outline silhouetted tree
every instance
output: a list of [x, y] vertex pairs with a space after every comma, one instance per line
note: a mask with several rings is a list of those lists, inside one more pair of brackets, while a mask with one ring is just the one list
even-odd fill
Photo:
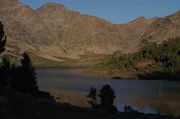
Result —
[[131, 112], [137, 112], [137, 111], [133, 109], [130, 105], [125, 105], [124, 108], [124, 112], [128, 113], [129, 112], [133, 113]]
[[100, 107], [105, 110], [109, 112], [112, 112], [117, 111], [117, 110], [115, 106], [113, 106], [114, 100], [115, 96], [116, 98], [114, 91], [111, 87], [112, 86], [105, 84], [107, 85], [105, 85], [101, 88], [99, 98], [100, 96], [101, 102]]
[[0, 68], [0, 84], [1, 86], [5, 86], [10, 85], [10, 82], [12, 81], [10, 81], [12, 77], [11, 76], [11, 64], [9, 58], [6, 56], [5, 55], [2, 59], [2, 60]]
[[92, 108], [97, 108], [97, 99], [96, 88], [91, 87], [90, 90], [89, 94], [86, 96], [89, 98], [88, 102], [90, 103]]
[[[2, 60], [0, 67], [0, 85], [1, 87], [7, 85], [8, 83], [8, 79], [10, 67], [10, 63], [9, 59], [6, 58], [8, 57], [4, 57]], [[4, 36], [4, 29], [2, 24], [0, 21], [0, 54], [5, 50], [6, 36]]]
[[2, 59], [2, 61], [0, 67], [0, 85], [7, 88], [8, 89], [12, 88], [11, 87], [13, 78], [14, 78], [12, 74], [12, 66], [10, 60], [8, 56], [4, 56]]
[[6, 36], [4, 36], [4, 31], [2, 23], [0, 21], [0, 53], [4, 51], [5, 49], [6, 40]]
[[35, 68], [32, 65], [31, 60], [28, 54], [27, 53], [23, 53], [23, 58], [21, 60], [21, 66], [17, 68], [15, 72], [16, 72], [15, 75], [16, 75], [15, 78], [14, 86], [13, 87], [17, 90], [21, 92], [28, 93], [33, 95], [37, 95], [35, 94], [38, 93], [38, 88], [36, 78]]

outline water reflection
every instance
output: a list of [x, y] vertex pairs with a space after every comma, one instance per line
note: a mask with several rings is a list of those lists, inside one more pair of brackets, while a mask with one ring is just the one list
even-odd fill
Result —
[[156, 113], [172, 115], [180, 115], [180, 110], [179, 112], [180, 106], [180, 82], [172, 81], [168, 81], [156, 80], [158, 81], [150, 80], [113, 80], [109, 78], [99, 77], [80, 74], [74, 71], [79, 68], [63, 67], [50, 67], [46, 68], [38, 68], [37, 73], [38, 79], [38, 83], [41, 89], [47, 91], [51, 92], [55, 97], [60, 97], [59, 101], [64, 102], [69, 102], [72, 104], [80, 106], [89, 106], [87, 102], [86, 95], [92, 85], [99, 90], [105, 84], [110, 84], [114, 89], [116, 93], [117, 97], [115, 103], [120, 111], [122, 110], [124, 105], [127, 104], [140, 111], [147, 113]]

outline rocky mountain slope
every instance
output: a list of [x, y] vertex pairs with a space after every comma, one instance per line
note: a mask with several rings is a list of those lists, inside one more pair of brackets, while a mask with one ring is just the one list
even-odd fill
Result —
[[61, 61], [61, 57], [76, 59], [82, 55], [93, 54], [110, 54], [115, 51], [119, 50], [125, 53], [130, 53], [135, 51], [139, 48], [139, 44], [142, 39], [146, 39], [159, 42], [163, 41], [176, 36], [180, 36], [180, 11], [174, 14], [166, 17], [150, 19], [147, 19], [143, 17], [140, 17], [133, 21], [126, 24], [114, 24], [94, 16], [84, 15], [77, 12], [71, 11], [66, 8], [62, 5], [53, 3], [49, 3], [44, 5], [38, 9], [34, 10], [27, 6], [23, 5], [16, 0], [0, 0], [0, 21], [2, 21], [4, 25], [8, 40], [7, 47], [7, 52], [18, 56], [18, 54], [24, 51], [27, 51], [39, 57], [42, 57], [50, 60]]

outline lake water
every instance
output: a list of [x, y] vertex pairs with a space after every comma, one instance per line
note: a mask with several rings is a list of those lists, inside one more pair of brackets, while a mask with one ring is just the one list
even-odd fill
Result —
[[65, 102], [80, 106], [89, 106], [86, 96], [88, 93], [91, 86], [96, 87], [98, 92], [104, 84], [109, 84], [113, 88], [116, 94], [115, 104], [118, 108], [118, 110], [122, 111], [125, 104], [132, 106], [136, 110], [146, 113], [157, 113], [171, 115], [180, 115], [180, 82], [175, 81], [155, 80], [119, 80], [113, 79], [106, 77], [101, 77], [89, 75], [81, 74], [83, 73], [78, 73], [78, 67], [47, 67], [45, 68], [37, 68], [37, 74], [38, 84], [41, 90], [48, 91], [57, 98], [61, 102]]

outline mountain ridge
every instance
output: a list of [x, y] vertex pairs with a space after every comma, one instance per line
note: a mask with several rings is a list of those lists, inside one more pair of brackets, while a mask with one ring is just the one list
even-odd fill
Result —
[[[143, 18], [145, 17], [140, 17], [126, 24], [114, 24], [103, 19], [88, 15], [83, 15], [78, 12], [72, 11], [68, 9], [64, 6], [56, 3], [48, 3], [35, 10], [25, 5], [23, 5], [16, 0], [0, 0], [3, 2], [3, 6], [0, 10], [0, 21], [2, 21], [5, 27], [5, 31], [8, 37], [7, 52], [11, 52], [17, 54], [24, 51], [30, 52], [40, 57], [52, 60], [61, 61], [61, 57], [75, 59], [79, 59], [81, 55], [94, 54], [111, 54], [116, 51], [121, 51], [124, 53], [131, 53], [136, 51], [140, 48], [139, 43], [144, 39], [157, 42], [167, 40], [172, 37], [179, 36], [180, 22], [179, 23], [180, 16], [178, 11], [174, 14], [164, 17], [149, 19]], [[12, 7], [13, 9], [8, 8], [13, 5], [10, 3], [17, 3]], [[167, 28], [161, 28], [161, 24]], [[169, 19], [173, 21], [168, 22]], [[167, 35], [161, 35], [165, 33]]]

